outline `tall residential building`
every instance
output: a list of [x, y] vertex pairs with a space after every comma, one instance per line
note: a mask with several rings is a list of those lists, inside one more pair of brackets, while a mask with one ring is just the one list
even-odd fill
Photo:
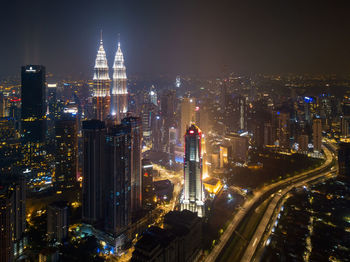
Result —
[[22, 100], [21, 109], [21, 122], [23, 142], [28, 144], [28, 142], [33, 143], [44, 142], [45, 138], [45, 132], [46, 96], [45, 94], [46, 86], [45, 67], [40, 65], [28, 65], [26, 66], [22, 66], [21, 71], [21, 102]]
[[82, 125], [83, 135], [83, 198], [82, 196], [83, 204], [82, 218], [86, 222], [92, 224], [98, 225], [102, 222], [104, 216], [103, 193], [105, 189], [104, 186], [105, 158], [105, 139], [106, 131], [104, 122], [97, 120], [89, 120], [87, 121], [83, 121]]
[[118, 46], [117, 51], [115, 57], [113, 68], [113, 85], [110, 92], [111, 96], [111, 100], [110, 113], [112, 116], [116, 117], [118, 123], [126, 116], [128, 109], [128, 98], [127, 83], [126, 68], [124, 64], [124, 59], [123, 54], [120, 47], [120, 42], [118, 42]]
[[54, 243], [63, 243], [68, 237], [68, 230], [69, 226], [68, 217], [68, 209], [67, 202], [65, 201], [58, 201], [48, 205], [47, 212], [47, 231], [48, 239]]
[[24, 238], [23, 234], [25, 230], [26, 221], [25, 208], [25, 182], [21, 179], [13, 178], [13, 175], [9, 176], [2, 175], [0, 179], [0, 250], [0, 262], [9, 262], [20, 256], [24, 249]]
[[276, 138], [278, 141], [279, 146], [281, 149], [288, 150], [290, 149], [290, 114], [286, 112], [283, 112], [277, 111], [273, 117], [275, 121], [276, 133]]
[[132, 145], [131, 132], [123, 125], [118, 125], [110, 128], [106, 136], [106, 147], [105, 154], [106, 168], [105, 185], [104, 189], [105, 195], [105, 230], [115, 235], [116, 235], [126, 230], [131, 223], [131, 176], [133, 155], [132, 154]]
[[169, 129], [174, 126], [175, 122], [176, 100], [176, 92], [173, 90], [165, 90], [161, 97], [161, 114], [160, 119], [159, 119], [161, 123], [157, 123], [157, 124], [161, 124], [161, 142], [162, 146], [161, 150], [165, 152], [169, 152]]
[[316, 151], [321, 152], [322, 140], [322, 126], [321, 119], [314, 119], [313, 122], [313, 139], [314, 151]]
[[143, 137], [144, 141], [147, 146], [151, 146], [154, 134], [153, 136], [153, 131], [157, 131], [155, 129], [157, 118], [158, 109], [157, 108], [153, 103], [146, 103], [142, 105], [141, 118], [142, 116], [142, 123]]
[[182, 146], [184, 143], [184, 136], [187, 130], [195, 120], [195, 100], [194, 98], [190, 98], [184, 97], [181, 103], [181, 118], [180, 135], [180, 139]]
[[348, 141], [344, 141], [339, 143], [338, 157], [339, 173], [340, 175], [350, 179], [350, 144]]
[[150, 160], [148, 159], [142, 159], [142, 172], [143, 200], [143, 206], [145, 209], [149, 209], [153, 207], [155, 204], [155, 200], [154, 202], [155, 195], [153, 181], [153, 166]]
[[181, 210], [185, 209], [193, 212], [197, 212], [199, 217], [203, 217], [205, 214], [205, 208], [204, 204], [205, 198], [203, 185], [202, 180], [202, 169], [201, 146], [201, 140], [202, 134], [199, 128], [192, 124], [186, 131], [185, 140], [184, 175], [184, 184], [183, 195], [181, 199]]
[[140, 118], [136, 117], [127, 117], [122, 120], [122, 124], [131, 135], [131, 164], [130, 168], [131, 176], [131, 211], [133, 215], [138, 211], [142, 209], [142, 176], [141, 172], [142, 172], [141, 164], [142, 142], [142, 122]]
[[97, 119], [102, 121], [105, 120], [109, 113], [110, 99], [110, 84], [109, 69], [108, 65], [105, 51], [103, 46], [102, 35], [101, 36], [100, 44], [95, 62], [94, 70], [93, 83], [93, 95], [94, 117]]
[[55, 156], [56, 168], [56, 185], [60, 187], [65, 187], [65, 188], [74, 186], [76, 179], [78, 168], [78, 125], [77, 118], [72, 116], [65, 116], [55, 121], [55, 132], [56, 152]]

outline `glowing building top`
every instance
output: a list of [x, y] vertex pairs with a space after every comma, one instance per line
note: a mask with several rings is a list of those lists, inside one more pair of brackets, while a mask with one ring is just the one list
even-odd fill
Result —
[[120, 46], [120, 42], [118, 42], [118, 45], [113, 66], [113, 84], [110, 91], [111, 97], [110, 115], [116, 118], [118, 123], [127, 115], [128, 107], [128, 98], [127, 83], [126, 68], [124, 64], [124, 57]]
[[201, 142], [202, 134], [200, 129], [193, 124], [187, 129], [185, 136], [185, 146], [184, 169], [184, 183], [183, 194], [180, 199], [181, 205], [181, 210], [187, 209], [193, 212], [197, 212], [199, 217], [203, 217], [205, 214], [205, 205], [204, 207], [205, 197], [203, 184], [202, 177], [202, 165]]
[[101, 36], [100, 45], [97, 54], [96, 61], [95, 59], [94, 73], [93, 80], [110, 80], [109, 73], [109, 69], [105, 51], [103, 46], [102, 33]]
[[[124, 57], [120, 47], [120, 42], [118, 42], [118, 46], [113, 66], [113, 83], [112, 94], [127, 94], [126, 83], [127, 78], [126, 73], [126, 68], [124, 64]], [[125, 86], [124, 84], [125, 81]]]

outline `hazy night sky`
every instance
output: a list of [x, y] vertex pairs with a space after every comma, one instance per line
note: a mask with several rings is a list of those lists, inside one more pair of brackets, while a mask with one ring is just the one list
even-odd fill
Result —
[[28, 63], [39, 63], [47, 66], [47, 71], [57, 74], [77, 74], [81, 72], [92, 77], [93, 66], [99, 42], [100, 28], [102, 31], [109, 64], [111, 68], [116, 48], [118, 33], [121, 33], [121, 43], [125, 58], [128, 74], [153, 75], [160, 73], [180, 74], [195, 73], [203, 75], [210, 73], [219, 73], [225, 64], [230, 70], [244, 72], [293, 72], [308, 71], [331, 72], [350, 72], [350, 8], [345, 1], [313, 1], [309, 0], [297, 1], [282, 0], [276, 1], [191, 1], [115, 0], [107, 1], [53, 0], [29, 1], [1, 0], [0, 10], [0, 28], [1, 32], [0, 51], [0, 77], [18, 74], [21, 65]]

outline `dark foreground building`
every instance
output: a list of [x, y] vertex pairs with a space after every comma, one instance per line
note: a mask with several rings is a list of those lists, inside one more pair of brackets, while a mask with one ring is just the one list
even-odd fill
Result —
[[136, 262], [156, 261], [169, 262], [171, 261], [176, 262], [180, 262], [184, 261], [188, 262], [197, 260], [201, 253], [202, 225], [201, 217], [200, 219], [197, 214], [187, 210], [180, 211], [171, 211], [165, 216], [164, 223], [164, 229], [157, 227], [150, 227], [142, 236], [135, 246], [135, 250], [133, 253], [131, 261]]
[[46, 99], [45, 90], [46, 88], [45, 67], [40, 65], [28, 65], [22, 67], [21, 72], [21, 120], [23, 140], [24, 143], [30, 142], [31, 143], [44, 142], [45, 136], [45, 119], [46, 107], [45, 103]]
[[340, 142], [339, 145], [338, 155], [339, 173], [340, 175], [346, 177], [350, 179], [350, 143], [348, 142]]
[[23, 179], [14, 179], [13, 176], [9, 177], [4, 175], [0, 177], [0, 262], [9, 262], [20, 256], [24, 249], [24, 244], [25, 240], [23, 235], [25, 230], [26, 221], [25, 220], [25, 185]]

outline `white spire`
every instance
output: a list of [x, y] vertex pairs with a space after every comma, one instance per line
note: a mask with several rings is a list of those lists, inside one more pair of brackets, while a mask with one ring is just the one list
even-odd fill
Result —
[[95, 62], [94, 71], [94, 75], [93, 80], [109, 80], [109, 69], [105, 51], [103, 46], [102, 31], [101, 29], [101, 34], [100, 45], [98, 50], [97, 55]]
[[[117, 49], [114, 61], [113, 68], [113, 80], [125, 80], [127, 79], [126, 72], [126, 68], [124, 64], [124, 59], [123, 54], [121, 50], [120, 42], [118, 41]], [[122, 86], [115, 85], [117, 86], [113, 86], [112, 93], [114, 92], [121, 93], [127, 93], [127, 90], [121, 85]]]

